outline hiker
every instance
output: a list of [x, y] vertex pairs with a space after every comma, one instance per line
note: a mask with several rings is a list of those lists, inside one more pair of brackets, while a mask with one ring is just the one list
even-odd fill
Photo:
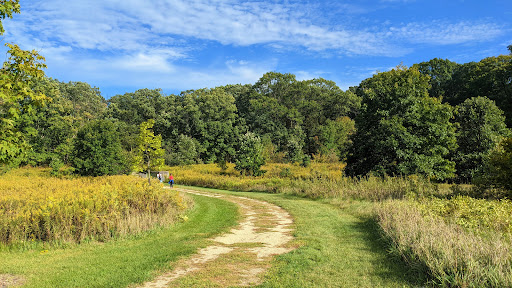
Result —
[[169, 177], [169, 181], [168, 183], [170, 184], [170, 188], [173, 188], [174, 182], [174, 178], [172, 174], [171, 173]]

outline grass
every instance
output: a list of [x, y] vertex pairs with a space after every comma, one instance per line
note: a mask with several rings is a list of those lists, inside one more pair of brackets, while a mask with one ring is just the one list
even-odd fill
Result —
[[[430, 204], [426, 199], [421, 204], [402, 200], [396, 200], [383, 203], [378, 211], [380, 225], [392, 242], [395, 252], [405, 258], [411, 263], [417, 263], [426, 267], [432, 276], [432, 285], [439, 287], [512, 287], [512, 245], [508, 224], [503, 231], [495, 227], [487, 218], [492, 219], [499, 224], [500, 219], [507, 220], [506, 216], [499, 217], [501, 209], [510, 216], [509, 201], [500, 202], [474, 199], [467, 197], [459, 197], [449, 200], [432, 199]], [[440, 212], [448, 215], [435, 215]], [[484, 215], [479, 217], [475, 214]]]
[[[409, 267], [398, 257], [394, 258], [387, 253], [387, 242], [382, 239], [375, 219], [368, 213], [363, 211], [371, 211], [374, 204], [366, 201], [352, 201], [344, 200], [335, 205], [324, 200], [312, 200], [289, 195], [281, 195], [257, 193], [246, 193], [232, 192], [201, 188], [196, 189], [207, 190], [254, 198], [274, 203], [284, 208], [295, 218], [295, 243], [299, 248], [287, 254], [278, 256], [265, 277], [264, 282], [260, 287], [411, 287], [423, 285], [426, 281], [422, 271]], [[190, 284], [196, 282], [186, 282]]]
[[141, 283], [151, 279], [160, 272], [172, 269], [170, 262], [175, 262], [179, 259], [195, 253], [199, 247], [205, 247], [207, 243], [206, 239], [214, 235], [227, 230], [236, 223], [238, 212], [235, 204], [217, 199], [191, 195], [195, 201], [195, 205], [188, 215], [188, 221], [177, 224], [170, 228], [164, 228], [145, 233], [125, 239], [112, 241], [105, 243], [92, 242], [65, 249], [35, 250], [11, 252], [0, 252], [0, 274], [7, 274], [20, 276], [24, 278], [26, 287], [125, 287], [134, 283]]
[[[0, 250], [24, 248], [27, 244], [31, 245], [33, 241], [65, 245], [92, 240], [107, 241], [144, 231], [159, 226], [167, 226], [177, 221], [186, 212], [188, 204], [186, 199], [169, 189], [163, 189], [159, 182], [150, 186], [142, 178], [130, 176], [81, 177], [62, 179], [49, 176], [48, 169], [32, 168], [15, 169], [20, 173], [0, 175]], [[47, 172], [46, 176], [40, 174]]]

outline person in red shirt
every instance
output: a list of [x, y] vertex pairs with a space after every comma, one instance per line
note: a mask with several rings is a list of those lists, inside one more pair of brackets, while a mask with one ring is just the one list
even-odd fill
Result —
[[170, 174], [169, 179], [170, 188], [173, 188], [174, 182], [174, 178], [172, 174]]

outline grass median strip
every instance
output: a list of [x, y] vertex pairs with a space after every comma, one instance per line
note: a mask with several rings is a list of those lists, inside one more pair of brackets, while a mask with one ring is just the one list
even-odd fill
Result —
[[133, 283], [141, 283], [152, 278], [160, 272], [172, 269], [172, 264], [179, 259], [195, 253], [197, 249], [207, 245], [206, 239], [228, 230], [237, 223], [238, 209], [235, 204], [223, 200], [201, 196], [191, 195], [195, 201], [195, 205], [188, 215], [188, 221], [176, 225], [170, 228], [159, 229], [136, 236], [120, 240], [116, 240], [105, 243], [89, 243], [65, 249], [59, 249], [20, 251], [0, 252], [0, 274], [20, 277], [27, 287], [125, 287]]

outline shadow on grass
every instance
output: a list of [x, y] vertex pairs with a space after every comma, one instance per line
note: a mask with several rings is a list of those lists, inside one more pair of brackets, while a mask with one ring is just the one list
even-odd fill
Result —
[[390, 240], [383, 235], [375, 217], [369, 216], [359, 216], [356, 217], [360, 220], [353, 227], [363, 235], [362, 237], [366, 242], [366, 246], [376, 255], [376, 259], [372, 261], [375, 268], [374, 271], [375, 275], [383, 279], [390, 280], [396, 280], [406, 282], [415, 287], [425, 286], [429, 280], [428, 275], [428, 268], [424, 265], [418, 262], [408, 262], [404, 259], [394, 250], [393, 245]]

